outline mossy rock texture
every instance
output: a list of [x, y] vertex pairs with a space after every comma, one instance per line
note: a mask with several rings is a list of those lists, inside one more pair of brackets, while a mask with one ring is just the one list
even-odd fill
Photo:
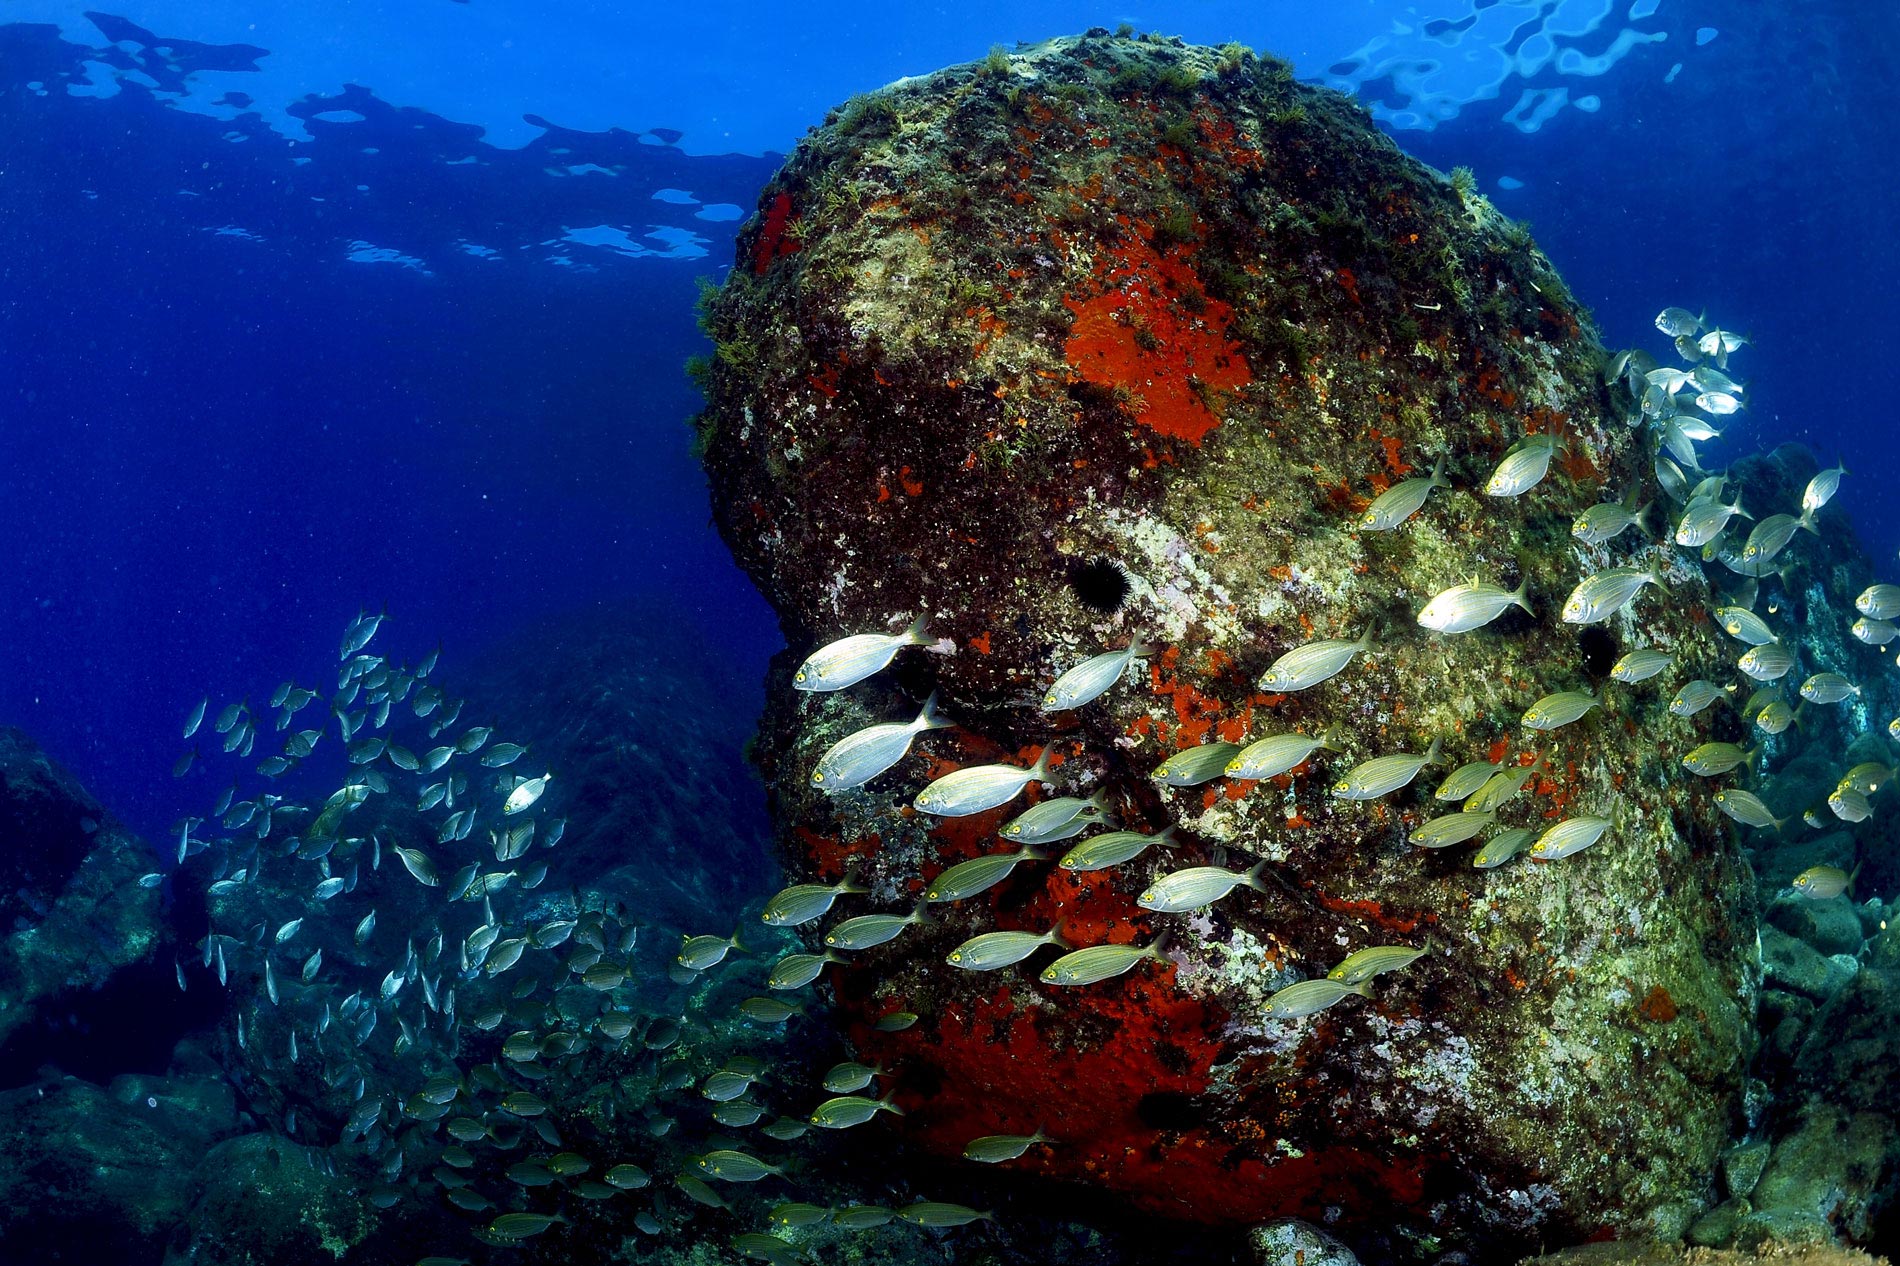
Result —
[[[1700, 781], [1679, 760], [1732, 716], [1671, 716], [1674, 688], [1733, 659], [1704, 613], [1713, 599], [1698, 562], [1634, 530], [1601, 547], [1575, 545], [1569, 526], [1593, 502], [1654, 493], [1650, 451], [1606, 389], [1591, 323], [1527, 236], [1469, 189], [1404, 156], [1347, 97], [1297, 84], [1285, 64], [1241, 51], [1090, 32], [896, 84], [848, 103], [798, 145], [740, 237], [736, 267], [704, 308], [715, 345], [699, 427], [720, 530], [778, 612], [792, 648], [775, 664], [758, 752], [788, 866], [813, 880], [855, 871], [874, 891], [841, 900], [832, 917], [912, 907], [927, 880], [957, 860], [1010, 847], [995, 832], [1026, 801], [973, 817], [934, 820], [910, 807], [923, 783], [955, 767], [1051, 754], [1058, 793], [1107, 793], [1122, 824], [1181, 836], [1126, 866], [1078, 875], [1036, 862], [826, 976], [861, 1056], [893, 1069], [907, 1135], [949, 1157], [976, 1135], [1041, 1127], [1056, 1141], [1013, 1164], [1027, 1176], [1108, 1189], [1147, 1215], [1234, 1225], [1295, 1216], [1336, 1230], [1370, 1261], [1681, 1230], [1708, 1205], [1738, 1107], [1756, 982], [1753, 883]], [[1347, 766], [1438, 739], [1447, 761], [1546, 762], [1499, 824], [1540, 828], [1579, 812], [1618, 815], [1604, 842], [1562, 862], [1475, 870], [1472, 848], [1414, 849], [1409, 831], [1452, 806], [1430, 798], [1442, 770], [1368, 804], [1330, 796]], [[1057, 926], [1076, 945], [1170, 937], [1164, 960], [1083, 989], [1041, 984], [1045, 956], [992, 975], [947, 967], [948, 950], [978, 931]], [[1165, 788], [1150, 773], [1178, 749], [1336, 724], [1345, 747], [1274, 781]], [[911, 717], [931, 689], [958, 728], [922, 735], [905, 761], [858, 792], [827, 796], [809, 782], [820, 754], [860, 726]], [[796, 693], [791, 671], [812, 649], [844, 634], [894, 630], [921, 613], [939, 642], [847, 692]], [[1427, 957], [1309, 1020], [1267, 1020], [1263, 1000], [1368, 945], [1429, 943]], [[1431, 595], [1474, 574], [1508, 589], [1526, 581], [1533, 610], [1456, 637], [1426, 633], [1415, 616]], [[1259, 860], [1264, 883], [1194, 915], [1150, 915], [1135, 900], [1156, 873], [1210, 861], [1243, 870]], [[1378, 645], [1331, 681], [1295, 694], [1262, 687], [1263, 670], [1293, 645], [1372, 629]], [[1668, 583], [1587, 631], [1557, 612], [1580, 577], [1612, 565], [1657, 566]], [[1037, 706], [1059, 672], [1139, 636], [1155, 649], [1100, 701], [1052, 716]], [[1358, 530], [1368, 500], [1442, 456], [1451, 486], [1396, 532]], [[1510, 446], [1540, 431], [1563, 437], [1547, 479], [1516, 499], [1480, 491]], [[1519, 723], [1532, 701], [1563, 689], [1598, 692], [1605, 706], [1547, 735]], [[1633, 688], [1609, 680], [1616, 656], [1638, 644], [1670, 648], [1676, 671]], [[900, 1009], [923, 1017], [900, 1033], [873, 1024]]]

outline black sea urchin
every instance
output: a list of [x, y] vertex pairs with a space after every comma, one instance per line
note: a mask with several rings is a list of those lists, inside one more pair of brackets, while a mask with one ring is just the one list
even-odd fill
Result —
[[1096, 556], [1084, 562], [1072, 564], [1069, 571], [1068, 583], [1076, 598], [1085, 607], [1099, 614], [1110, 615], [1120, 610], [1129, 597], [1132, 587], [1130, 575], [1121, 563], [1107, 556]]

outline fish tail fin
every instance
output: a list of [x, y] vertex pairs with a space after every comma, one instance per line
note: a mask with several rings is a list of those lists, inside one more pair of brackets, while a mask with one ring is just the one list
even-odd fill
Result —
[[1445, 478], [1444, 472], [1446, 459], [1442, 451], [1437, 457], [1432, 468], [1429, 480], [1430, 486], [1434, 488], [1446, 488], [1451, 486], [1449, 480]]
[[1164, 959], [1168, 948], [1173, 938], [1174, 929], [1169, 928], [1164, 930], [1146, 948], [1144, 952], [1145, 956], [1160, 960]]
[[1427, 750], [1423, 764], [1428, 765], [1437, 765], [1442, 766], [1444, 762], [1441, 757], [1442, 737], [1436, 735]]
[[1737, 495], [1732, 505], [1733, 513], [1738, 516], [1749, 519], [1752, 521], [1757, 517], [1745, 509], [1742, 504], [1741, 495], [1738, 489]]
[[1369, 651], [1375, 649], [1374, 633], [1377, 626], [1377, 621], [1369, 620], [1361, 636], [1356, 640], [1356, 644], [1361, 652]]
[[1849, 896], [1853, 895], [1855, 881], [1864, 863], [1864, 859], [1857, 861], [1848, 875], [1843, 891]]
[[1053, 748], [1051, 744], [1045, 744], [1029, 771], [1032, 782], [1048, 782], [1049, 761]]
[[1363, 998], [1371, 998], [1372, 981], [1368, 979], [1349, 986], [1344, 986], [1345, 992], [1354, 994]]
[[1785, 834], [1785, 829], [1787, 824], [1795, 819], [1796, 815], [1791, 814], [1787, 817], [1778, 819], [1770, 818], [1774, 830], [1778, 837]]
[[836, 891], [840, 895], [862, 895], [868, 893], [870, 889], [859, 884], [857, 880], [859, 869], [858, 864], [855, 860], [847, 864]]
[[1319, 745], [1327, 750], [1336, 752], [1344, 750], [1344, 743], [1349, 734], [1340, 723], [1334, 722], [1326, 727], [1319, 737]]
[[1111, 814], [1111, 803], [1109, 798], [1108, 789], [1104, 787], [1097, 790], [1089, 799], [1088, 803], [1096, 809], [1098, 813], [1106, 817]]
[[1064, 930], [1066, 921], [1059, 919], [1055, 924], [1044, 936], [1049, 943], [1066, 949], [1070, 948], [1070, 943], [1064, 934]]
[[1797, 527], [1805, 530], [1819, 537], [1820, 533], [1815, 524], [1814, 515], [1815, 511], [1805, 508], [1797, 520]]
[[[742, 954], [748, 954], [752, 951], [743, 944], [740, 938], [740, 934], [743, 928], [743, 923], [734, 930], [728, 942], [731, 951]], [[492, 913], [488, 921], [493, 922]]]
[[933, 690], [927, 698], [918, 716], [913, 724], [913, 728], [920, 731], [951, 727], [956, 723], [946, 718], [936, 710], [940, 692]]
[[1791, 718], [1791, 725], [1805, 737], [1807, 732], [1804, 716], [1808, 707], [1806, 699], [1796, 706]]
[[1527, 598], [1528, 586], [1528, 575], [1521, 573], [1519, 586], [1511, 593], [1510, 598], [1513, 603], [1528, 614], [1535, 614], [1530, 605]]
[[1171, 824], [1153, 837], [1153, 844], [1171, 848], [1177, 841], [1176, 836], [1176, 828], [1175, 824]]
[[927, 625], [929, 617], [927, 612], [918, 615], [904, 631], [903, 638], [907, 644], [918, 645], [925, 645], [934, 640], [928, 633]]
[[1255, 863], [1246, 873], [1243, 882], [1246, 886], [1251, 887], [1258, 891], [1266, 891], [1265, 885], [1261, 881], [1261, 876], [1265, 871], [1269, 864], [1268, 860], [1263, 858]]
[[933, 922], [928, 915], [929, 899], [921, 899], [914, 908], [909, 921], [918, 925], [927, 926]]
[[1144, 637], [1138, 635], [1131, 642], [1127, 650], [1127, 654], [1130, 661], [1147, 658], [1156, 647]]
[[1633, 521], [1639, 532], [1648, 535], [1655, 535], [1655, 527], [1650, 521], [1650, 515], [1655, 506], [1654, 500], [1642, 503], [1635, 511]]
[[892, 1088], [876, 1101], [879, 1109], [901, 1116], [906, 1115], [905, 1109], [895, 1103], [896, 1088]]

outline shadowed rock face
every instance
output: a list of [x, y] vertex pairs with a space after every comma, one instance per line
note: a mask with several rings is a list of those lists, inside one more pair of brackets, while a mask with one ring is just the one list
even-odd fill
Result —
[[[1346, 98], [1298, 85], [1276, 61], [1095, 33], [899, 84], [848, 104], [804, 140], [768, 189], [707, 320], [717, 345], [700, 426], [721, 531], [780, 614], [793, 648], [775, 667], [759, 750], [787, 858], [813, 879], [855, 867], [875, 888], [833, 914], [904, 908], [950, 863], [1007, 847], [994, 832], [1027, 801], [971, 818], [930, 819], [909, 806], [922, 784], [954, 767], [1051, 754], [1060, 793], [1107, 791], [1124, 826], [1179, 829], [1180, 843], [1114, 869], [1077, 875], [1035, 862], [830, 976], [861, 1054], [900, 1071], [901, 1129], [948, 1155], [979, 1134], [1043, 1127], [1056, 1141], [1020, 1167], [1125, 1194], [1142, 1211], [1207, 1222], [1336, 1218], [1378, 1256], [1680, 1228], [1703, 1202], [1738, 1101], [1755, 980], [1752, 880], [1682, 755], [1732, 718], [1671, 716], [1675, 688], [1734, 659], [1702, 613], [1713, 596], [1696, 564], [1634, 530], [1601, 547], [1573, 546], [1570, 523], [1590, 503], [1655, 492], [1649, 452], [1604, 387], [1589, 322], [1521, 229], [1392, 146]], [[1603, 843], [1565, 861], [1474, 870], [1473, 847], [1414, 849], [1409, 833], [1453, 805], [1430, 797], [1444, 770], [1367, 804], [1327, 794], [1349, 765], [1439, 741], [1447, 762], [1545, 763], [1497, 824], [1541, 829], [1580, 812], [1618, 816]], [[976, 932], [1056, 926], [1077, 946], [1172, 935], [1165, 960], [1082, 989], [1041, 983], [1048, 955], [991, 975], [946, 967], [945, 953]], [[1161, 787], [1150, 771], [1181, 748], [1338, 725], [1345, 747], [1270, 782]], [[931, 688], [961, 727], [920, 737], [910, 757], [862, 791], [827, 797], [808, 781], [825, 748], [865, 724], [910, 717]], [[791, 669], [816, 646], [844, 634], [895, 629], [921, 611], [947, 644], [837, 695], [794, 693]], [[1313, 1019], [1268, 1020], [1266, 997], [1364, 947], [1429, 940], [1435, 952]], [[1509, 590], [1525, 580], [1534, 610], [1455, 637], [1426, 633], [1415, 616], [1433, 594], [1474, 574]], [[1244, 869], [1259, 859], [1264, 881], [1196, 915], [1150, 915], [1135, 900], [1157, 873], [1208, 862]], [[1100, 701], [1051, 716], [1036, 707], [1057, 673], [1139, 635], [1157, 648]], [[1557, 616], [1581, 576], [1616, 565], [1657, 566], [1668, 588], [1646, 588], [1626, 614], [1585, 630]], [[1276, 657], [1309, 639], [1356, 636], [1371, 625], [1379, 644], [1330, 682], [1290, 694], [1260, 684]], [[1395, 533], [1358, 530], [1371, 498], [1443, 457], [1450, 485]], [[1533, 432], [1563, 437], [1545, 480], [1515, 499], [1481, 491], [1510, 446]], [[1547, 735], [1519, 723], [1532, 701], [1565, 690], [1596, 692], [1605, 706]], [[1680, 670], [1633, 688], [1609, 680], [1615, 658], [1640, 644], [1668, 647]], [[924, 1017], [894, 1035], [871, 1024], [894, 1009]]]
[[53, 999], [70, 1006], [75, 996], [97, 989], [129, 965], [156, 962], [172, 933], [159, 919], [160, 892], [138, 887], [137, 877], [156, 868], [156, 858], [22, 731], [0, 727], [0, 911], [0, 1049]]

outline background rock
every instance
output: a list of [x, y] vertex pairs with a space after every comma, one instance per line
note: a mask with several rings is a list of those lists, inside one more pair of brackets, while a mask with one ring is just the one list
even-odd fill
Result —
[[213, 1141], [237, 1128], [231, 1089], [216, 1077], [120, 1079], [109, 1090], [75, 1078], [51, 1076], [0, 1094], [0, 1242], [8, 1262], [112, 1263], [127, 1266], [157, 1263], [174, 1228], [191, 1205], [193, 1169]]
[[[1672, 717], [1669, 678], [1627, 690], [1605, 676], [1625, 647], [1661, 643], [1689, 670], [1733, 657], [1697, 610], [1716, 599], [1694, 559], [1636, 539], [1573, 552], [1568, 526], [1589, 503], [1645, 487], [1651, 460], [1599, 376], [1600, 349], [1548, 262], [1476, 194], [1406, 159], [1344, 98], [1296, 85], [1286, 66], [1245, 53], [1091, 34], [905, 82], [847, 104], [802, 144], [767, 191], [707, 321], [717, 345], [700, 424], [721, 532], [777, 609], [793, 649], [776, 666], [760, 746], [781, 842], [797, 871], [834, 880], [854, 860], [876, 888], [869, 908], [902, 910], [943, 866], [989, 850], [1006, 812], [932, 822], [906, 807], [920, 785], [951, 767], [1052, 753], [1062, 792], [1108, 791], [1128, 826], [1181, 828], [1183, 846], [1116, 871], [1071, 877], [1040, 864], [839, 970], [833, 980], [860, 1052], [898, 1070], [909, 1135], [948, 1155], [976, 1134], [1044, 1125], [1061, 1143], [1026, 1167], [1121, 1193], [1140, 1209], [1195, 1221], [1336, 1214], [1394, 1259], [1438, 1246], [1684, 1228], [1710, 1195], [1741, 1090], [1754, 978], [1752, 879], [1682, 753], [1704, 739], [1742, 736], [1731, 714]], [[1421, 788], [1369, 806], [1331, 801], [1324, 789], [1349, 764], [1439, 739], [1451, 761], [1549, 759], [1505, 820], [1532, 826], [1614, 803], [1624, 816], [1609, 842], [1564, 864], [1473, 871], [1468, 850], [1413, 851], [1407, 832], [1437, 810]], [[1045, 930], [1060, 921], [1076, 943], [1140, 941], [1173, 928], [1168, 962], [1091, 989], [1047, 988], [1027, 969], [985, 976], [944, 969], [950, 947], [993, 926]], [[1180, 748], [1339, 723], [1349, 749], [1272, 783], [1160, 789], [1147, 774]], [[910, 716], [933, 687], [962, 729], [923, 737], [911, 758], [862, 793], [829, 798], [807, 782], [819, 754], [861, 725]], [[789, 690], [793, 664], [834, 636], [894, 628], [921, 611], [953, 645], [837, 696]], [[1309, 1022], [1265, 1022], [1263, 999], [1368, 944], [1425, 942], [1440, 951]], [[1150, 918], [1132, 900], [1161, 868], [1267, 860], [1268, 893], [1241, 893], [1195, 918]], [[1427, 597], [1476, 572], [1507, 587], [1526, 579], [1535, 610], [1454, 639], [1426, 635], [1413, 621]], [[1667, 567], [1670, 586], [1600, 629], [1559, 624], [1554, 611], [1583, 573], [1623, 561]], [[1293, 645], [1373, 625], [1382, 643], [1330, 684], [1290, 696], [1257, 685], [1266, 666]], [[1103, 702], [1050, 718], [1034, 706], [1058, 672], [1140, 635], [1159, 645]], [[1395, 534], [1353, 530], [1370, 498], [1444, 454], [1452, 486]], [[1561, 430], [1568, 442], [1544, 484], [1512, 501], [1477, 493], [1509, 445], [1527, 433]], [[1550, 736], [1526, 735], [1518, 717], [1542, 693], [1604, 689], [1606, 710]], [[869, 1021], [898, 1008], [925, 1016], [908, 1034], [878, 1034]]]
[[[15, 1034], [46, 1011], [85, 1005], [76, 997], [100, 988], [117, 973], [134, 964], [162, 964], [172, 933], [160, 916], [161, 892], [137, 886], [138, 876], [158, 869], [158, 860], [143, 843], [124, 829], [65, 771], [20, 730], [0, 726], [0, 840], [0, 928], [0, 1052]], [[5, 1053], [12, 1058], [34, 1060], [33, 1054]]]

